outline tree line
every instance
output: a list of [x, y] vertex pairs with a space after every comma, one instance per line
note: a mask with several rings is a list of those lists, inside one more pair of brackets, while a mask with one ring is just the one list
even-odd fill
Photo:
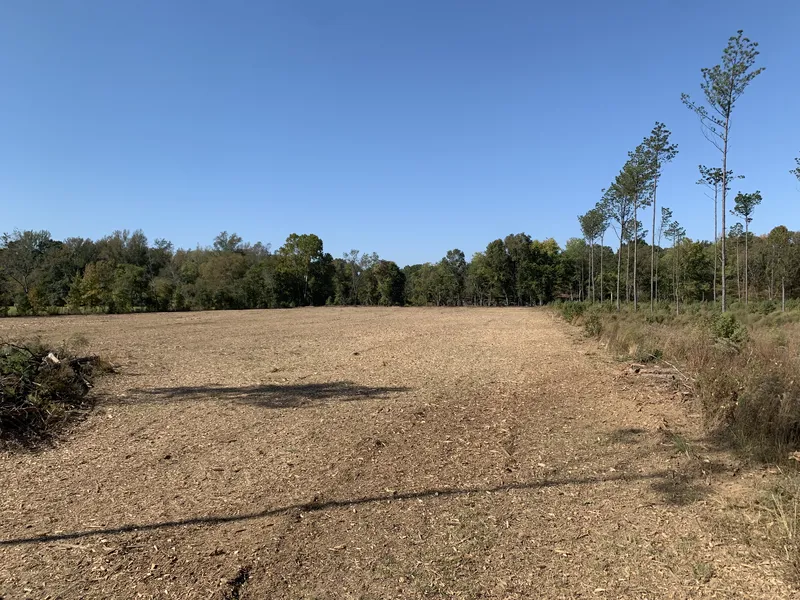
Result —
[[210, 246], [191, 250], [177, 249], [168, 240], [156, 239], [151, 245], [143, 232], [117, 231], [97, 241], [80, 238], [53, 240], [47, 231], [18, 231], [3, 235], [0, 245], [0, 307], [14, 307], [17, 314], [38, 314], [63, 311], [94, 312], [169, 311], [216, 309], [276, 308], [329, 305], [518, 305], [547, 303], [559, 294], [570, 293], [572, 263], [554, 240], [537, 241], [522, 233], [491, 242], [484, 252], [476, 253], [469, 262], [461, 250], [451, 250], [438, 262], [399, 267], [395, 262], [353, 249], [338, 259], [325, 252], [322, 239], [314, 234], [291, 234], [274, 253], [269, 244], [245, 243], [239, 235], [221, 232]]
[[[662, 207], [653, 246], [646, 239], [648, 232], [639, 227], [637, 238], [624, 238], [615, 248], [604, 242], [610, 221], [597, 206], [579, 219], [584, 236], [569, 239], [563, 251], [553, 239], [538, 241], [521, 232], [492, 241], [468, 260], [462, 250], [452, 249], [438, 262], [410, 265], [400, 268], [395, 262], [354, 250], [337, 259], [324, 251], [322, 241], [316, 234], [291, 234], [276, 252], [269, 245], [244, 243], [239, 235], [222, 232], [209, 247], [176, 250], [170, 242], [159, 238], [151, 244], [143, 232], [118, 231], [97, 241], [80, 238], [53, 240], [47, 231], [16, 231], [2, 236], [0, 247], [0, 307], [15, 307], [16, 314], [45, 314], [49, 312], [113, 312], [267, 308], [332, 305], [403, 306], [527, 306], [544, 304], [557, 299], [634, 302], [639, 298], [682, 305], [693, 301], [715, 301], [717, 243], [688, 239], [668, 208]], [[800, 234], [780, 225], [761, 237], [748, 231], [745, 223], [738, 223], [729, 229], [731, 296], [739, 301], [800, 299]]]

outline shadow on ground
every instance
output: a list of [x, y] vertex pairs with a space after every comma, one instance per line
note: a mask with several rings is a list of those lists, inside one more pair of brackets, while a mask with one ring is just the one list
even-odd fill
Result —
[[266, 408], [285, 408], [309, 406], [327, 402], [340, 402], [378, 398], [383, 398], [410, 391], [409, 387], [376, 387], [359, 385], [346, 381], [323, 383], [291, 384], [286, 385], [272, 384], [238, 387], [214, 386], [193, 386], [133, 389], [125, 398], [106, 398], [104, 404], [132, 404], [206, 400], [225, 400], [243, 403]]
[[135, 531], [139, 533], [173, 527], [196, 525], [216, 525], [276, 516], [294, 512], [307, 513], [344, 507], [351, 508], [358, 505], [377, 504], [389, 501], [406, 501], [436, 497], [442, 498], [457, 497], [472, 494], [499, 493], [521, 490], [531, 490], [568, 485], [593, 485], [611, 482], [630, 482], [638, 480], [661, 480], [669, 476], [669, 472], [660, 471], [652, 473], [633, 475], [609, 475], [593, 476], [582, 478], [544, 479], [537, 481], [506, 484], [495, 486], [460, 488], [440, 488], [409, 492], [397, 492], [347, 499], [308, 502], [273, 508], [251, 513], [231, 515], [203, 516], [165, 522], [122, 525], [117, 527], [99, 528], [89, 530], [0, 540], [0, 547], [39, 543], [49, 543], [101, 535], [106, 536], [117, 535]]
[[[642, 444], [639, 455], [633, 457], [633, 464], [655, 454], [670, 455], [677, 461], [665, 468], [644, 472], [612, 472], [583, 477], [556, 477], [548, 476], [532, 481], [460, 488], [446, 487], [404, 492], [370, 495], [360, 497], [308, 502], [270, 508], [255, 512], [231, 515], [209, 515], [152, 523], [127, 524], [111, 527], [0, 540], [0, 547], [62, 541], [89, 537], [118, 535], [133, 532], [155, 531], [167, 528], [189, 526], [211, 526], [277, 516], [293, 513], [314, 512], [361, 505], [408, 501], [435, 497], [445, 499], [473, 494], [500, 493], [574, 485], [600, 485], [608, 483], [632, 484], [636, 482], [648, 482], [650, 488], [660, 496], [662, 505], [682, 507], [706, 498], [711, 492], [708, 482], [709, 476], [729, 471], [733, 465], [706, 458], [694, 452], [682, 452], [671, 443], [646, 443], [648, 430], [625, 428], [611, 432], [610, 438], [617, 443]], [[213, 395], [256, 403], [265, 402], [274, 408], [278, 404], [269, 404], [279, 398], [282, 406], [291, 406], [290, 401], [308, 402], [314, 400], [352, 400], [360, 398], [381, 397], [394, 393], [407, 391], [407, 388], [370, 388], [344, 383], [329, 384], [309, 384], [301, 386], [261, 386], [250, 388], [171, 388], [147, 391], [153, 400], [184, 399]], [[700, 440], [691, 440], [693, 445], [700, 445]], [[615, 454], [610, 451], [605, 458], [612, 458]], [[662, 438], [668, 438], [669, 434], [661, 433]], [[602, 453], [595, 458], [604, 459]]]
[[[719, 459], [720, 453], [725, 453], [728, 449], [712, 436], [703, 436], [699, 438], [687, 438], [668, 429], [659, 429], [652, 431], [641, 428], [617, 428], [605, 434], [605, 443], [612, 447], [625, 446], [638, 448], [627, 455], [626, 459], [615, 464], [616, 468], [624, 472], [635, 470], [639, 464], [653, 457], [659, 457], [670, 465], [661, 477], [653, 478], [650, 483], [650, 488], [660, 496], [662, 504], [675, 506], [686, 506], [705, 499], [712, 493], [711, 480], [719, 476], [732, 475], [741, 470], [741, 465], [733, 464]], [[618, 454], [613, 448], [610, 452], [598, 455], [601, 458], [612, 459]]]

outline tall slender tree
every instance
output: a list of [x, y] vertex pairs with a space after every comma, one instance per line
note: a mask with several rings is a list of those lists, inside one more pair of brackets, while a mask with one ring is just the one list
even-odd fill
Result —
[[680, 244], [685, 235], [685, 229], [675, 220], [671, 220], [664, 232], [667, 238], [671, 240], [673, 254], [672, 258], [673, 266], [673, 287], [676, 306], [676, 315], [679, 314], [679, 301], [680, 297], [679, 290], [679, 266], [680, 268], [679, 254]]
[[578, 217], [581, 229], [584, 237], [590, 246], [590, 297], [593, 302], [596, 296], [595, 290], [596, 286], [594, 266], [595, 266], [594, 249], [595, 243], [605, 230], [608, 225], [606, 216], [601, 209], [595, 207], [583, 215]]
[[[638, 209], [649, 205], [652, 200], [652, 185], [654, 178], [653, 163], [645, 146], [642, 144], [629, 154], [628, 160], [614, 182], [619, 194], [627, 197], [632, 209], [632, 215], [634, 226], [632, 238], [634, 243], [633, 262], [633, 293], [634, 311], [638, 310], [638, 289], [637, 282], [638, 260], [637, 251], [639, 238], [638, 233]], [[624, 237], [625, 231], [623, 227], [622, 232]]]
[[600, 272], [599, 276], [600, 282], [600, 301], [604, 301], [604, 264], [603, 257], [605, 253], [604, 238], [608, 228], [610, 218], [606, 209], [602, 202], [598, 202], [595, 207], [595, 209], [602, 218], [601, 226], [599, 235], [600, 241]]
[[656, 196], [658, 183], [663, 165], [672, 161], [678, 153], [678, 146], [670, 142], [671, 133], [662, 122], [656, 122], [651, 134], [644, 140], [643, 144], [652, 162], [653, 179], [652, 188], [652, 217], [651, 250], [650, 293], [650, 301], [651, 313], [654, 309], [655, 297], [655, 283], [656, 253], [655, 248], [657, 200]]
[[[662, 236], [669, 226], [672, 221], [673, 213], [671, 209], [667, 207], [661, 207], [661, 218], [658, 230], [657, 244], [660, 250]], [[658, 263], [657, 261], [656, 270], [656, 279], [655, 294], [658, 299]]]
[[618, 228], [615, 229], [619, 239], [619, 245], [617, 255], [617, 267], [616, 300], [617, 310], [621, 310], [621, 300], [620, 296], [621, 284], [621, 271], [622, 249], [628, 222], [632, 214], [632, 206], [630, 202], [630, 198], [622, 192], [616, 182], [608, 188], [603, 190], [603, 195], [602, 204], [604, 212], [617, 223]]
[[728, 156], [731, 119], [734, 106], [752, 80], [763, 71], [764, 67], [753, 69], [758, 52], [758, 44], [743, 36], [743, 31], [739, 30], [736, 35], [729, 38], [728, 44], [723, 53], [721, 63], [710, 68], [701, 69], [703, 80], [701, 88], [709, 108], [694, 102], [686, 93], [682, 94], [682, 100], [686, 106], [696, 113], [700, 119], [704, 135], [722, 154], [722, 184], [721, 193], [722, 215], [722, 250], [721, 257], [722, 279], [722, 310], [726, 311], [726, 267], [727, 263], [725, 226], [726, 204], [728, 185]]
[[[718, 263], [719, 259], [718, 243], [719, 241], [718, 226], [718, 205], [720, 189], [723, 183], [723, 179], [722, 169], [718, 167], [714, 168], [699, 165], [699, 169], [701, 177], [696, 183], [699, 185], [704, 185], [708, 187], [713, 191], [714, 209], [714, 271], [712, 287], [713, 300], [716, 304], [717, 298]], [[730, 189], [730, 183], [734, 178], [732, 170], [729, 170], [727, 176], [728, 189]], [[737, 175], [736, 179], [744, 179], [744, 175]]]
[[755, 209], [762, 201], [760, 190], [753, 193], [745, 193], [739, 192], [735, 199], [735, 207], [732, 213], [743, 218], [745, 229], [745, 256], [744, 279], [745, 306], [747, 306], [749, 297], [748, 290], [749, 287], [748, 274], [749, 265], [748, 250], [749, 225], [752, 220], [752, 215]]

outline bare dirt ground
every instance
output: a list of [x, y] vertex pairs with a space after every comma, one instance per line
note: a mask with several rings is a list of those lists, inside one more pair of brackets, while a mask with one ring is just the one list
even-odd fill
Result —
[[362, 598], [795, 598], [797, 593], [781, 579], [780, 563], [761, 541], [764, 535], [753, 504], [769, 475], [746, 467], [699, 435], [691, 407], [659, 379], [641, 377], [545, 311], [528, 309], [305, 309], [295, 310], [2, 320], [0, 334], [62, 340], [77, 332], [88, 338], [89, 350], [118, 363], [120, 372], [98, 384], [99, 408], [56, 447], [32, 454], [0, 453], [0, 598]]

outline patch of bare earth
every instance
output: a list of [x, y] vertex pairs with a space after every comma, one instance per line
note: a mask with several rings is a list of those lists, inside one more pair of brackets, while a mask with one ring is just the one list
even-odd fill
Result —
[[98, 385], [99, 409], [57, 447], [34, 454], [0, 454], [0, 598], [27, 598], [791, 598], [795, 593], [780, 577], [780, 567], [760, 541], [760, 526], [730, 526], [748, 520], [764, 473], [742, 469], [731, 456], [701, 438], [688, 402], [681, 402], [660, 378], [647, 378], [609, 359], [594, 343], [582, 341], [546, 311], [526, 309], [305, 309], [295, 310], [11, 320], [0, 321], [0, 335], [40, 336], [58, 341], [78, 332], [89, 338], [89, 350], [118, 363], [121, 372]]

